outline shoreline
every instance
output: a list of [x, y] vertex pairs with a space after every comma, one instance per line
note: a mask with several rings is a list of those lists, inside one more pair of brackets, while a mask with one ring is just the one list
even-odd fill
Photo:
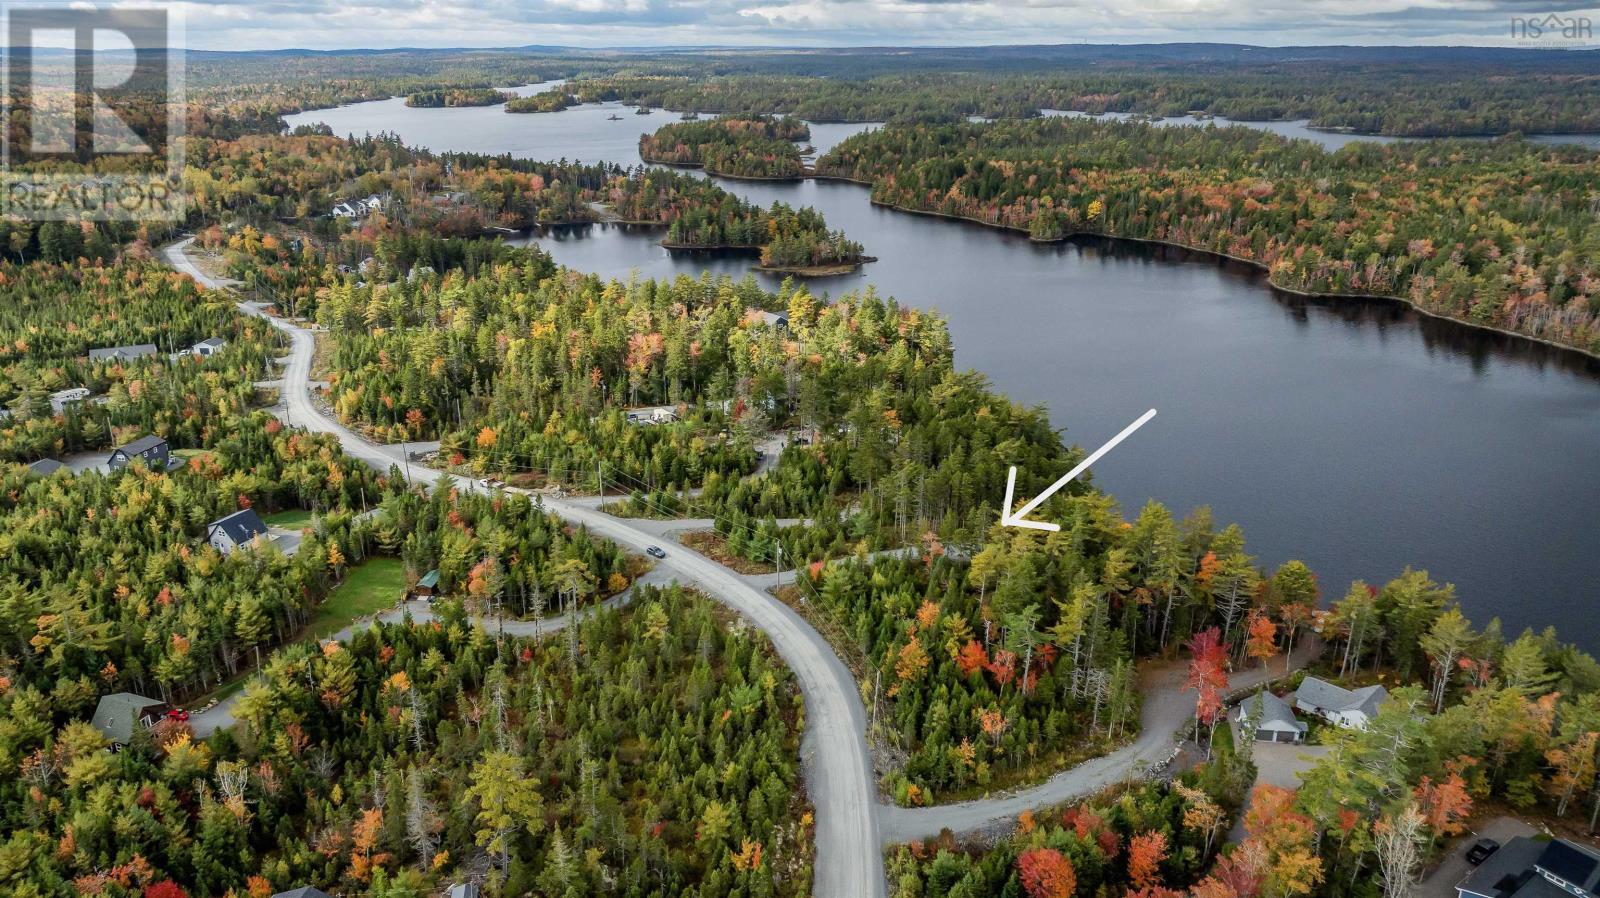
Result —
[[[1030, 242], [1042, 244], [1063, 243], [1079, 237], [1086, 237], [1146, 244], [1177, 249], [1244, 264], [1265, 275], [1264, 282], [1271, 289], [1286, 294], [1311, 299], [1376, 301], [1398, 303], [1428, 317], [1572, 353], [1591, 361], [1600, 362], [1600, 352], [1534, 335], [1458, 318], [1430, 310], [1405, 297], [1393, 295], [1362, 293], [1332, 293], [1306, 290], [1279, 285], [1271, 280], [1269, 267], [1260, 261], [1210, 249], [1167, 240], [1127, 236], [1089, 231], [1075, 231], [1056, 238], [1044, 239], [1034, 238], [1023, 228], [950, 213], [913, 209], [868, 197], [871, 205], [909, 214], [967, 223], [997, 230], [1025, 235]], [[841, 175], [814, 175], [813, 179], [835, 181], [871, 187], [869, 182]]]

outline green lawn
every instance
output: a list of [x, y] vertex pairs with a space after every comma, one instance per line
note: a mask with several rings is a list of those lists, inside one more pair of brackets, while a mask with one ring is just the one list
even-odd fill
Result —
[[313, 512], [301, 509], [288, 509], [263, 516], [263, 521], [269, 526], [279, 527], [290, 530], [297, 530], [311, 526], [313, 516]]
[[400, 559], [391, 557], [373, 557], [347, 572], [345, 580], [335, 588], [318, 608], [309, 628], [308, 635], [315, 638], [325, 637], [349, 624], [353, 619], [392, 607], [399, 601], [404, 591], [404, 564]]

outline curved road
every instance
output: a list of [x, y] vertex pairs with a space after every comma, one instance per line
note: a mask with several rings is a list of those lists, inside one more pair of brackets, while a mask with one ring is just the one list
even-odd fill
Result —
[[[799, 682], [808, 720], [801, 748], [809, 796], [816, 808], [816, 861], [812, 894], [829, 898], [881, 898], [887, 891], [881, 845], [930, 838], [947, 829], [957, 833], [991, 832], [1010, 827], [1023, 811], [1079, 799], [1165, 763], [1176, 751], [1175, 732], [1192, 719], [1193, 699], [1182, 691], [1184, 667], [1174, 664], [1146, 668], [1141, 675], [1141, 732], [1132, 744], [1059, 773], [1039, 785], [998, 796], [926, 808], [903, 808], [879, 801], [864, 735], [868, 722], [854, 679], [824, 638], [797, 613], [761, 589], [775, 575], [743, 576], [679, 543], [645, 580], [673, 580], [695, 586], [747, 618], [766, 633]], [[293, 425], [338, 437], [346, 453], [384, 471], [404, 464], [399, 448], [373, 443], [330, 418], [311, 401], [309, 390], [314, 341], [310, 331], [265, 314], [258, 304], [239, 303], [241, 311], [266, 318], [292, 340], [282, 401]], [[696, 522], [620, 519], [597, 510], [594, 499], [543, 500], [545, 509], [637, 552]], [[1287, 664], [1281, 656], [1232, 678], [1233, 690], [1254, 687], [1308, 661], [1318, 651], [1309, 637]], [[203, 273], [184, 253], [192, 238], [164, 248], [168, 263], [210, 289], [228, 285]], [[190, 722], [212, 728], [231, 725], [231, 699]], [[471, 478], [427, 470], [466, 492], [482, 488]], [[505, 623], [507, 632], [532, 634], [532, 622]], [[553, 633], [569, 622], [563, 617], [539, 623]], [[399, 619], [402, 608], [385, 613], [384, 619]], [[793, 579], [792, 570], [775, 579]], [[609, 601], [626, 601], [630, 592]], [[426, 609], [413, 609], [420, 620]]]
[[[814, 895], [841, 898], [881, 898], [887, 891], [878, 827], [878, 801], [865, 738], [866, 715], [853, 678], [826, 641], [797, 613], [749, 584], [729, 569], [686, 547], [677, 547], [656, 569], [696, 587], [741, 614], [766, 633], [799, 682], [808, 717], [801, 752], [809, 796], [816, 810]], [[265, 314], [258, 304], [239, 303], [241, 311], [266, 318], [291, 339], [291, 352], [283, 377], [283, 403], [294, 426], [337, 436], [346, 453], [384, 471], [404, 463], [399, 448], [375, 444], [326, 416], [311, 400], [308, 389], [315, 341], [309, 331]], [[571, 503], [546, 499], [543, 506], [565, 519], [637, 552], [656, 541], [651, 535], [623, 520]], [[227, 286], [201, 271], [184, 253], [192, 238], [165, 247], [166, 261], [207, 288]], [[469, 478], [430, 471], [466, 492], [480, 488]]]

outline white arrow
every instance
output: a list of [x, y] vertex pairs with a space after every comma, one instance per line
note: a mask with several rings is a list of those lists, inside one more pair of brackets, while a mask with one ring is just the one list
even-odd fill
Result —
[[1012, 526], [1049, 531], [1060, 531], [1060, 525], [1053, 523], [1025, 520], [1025, 517], [1068, 483], [1085, 471], [1094, 463], [1155, 416], [1158, 411], [1150, 409], [1037, 496], [1014, 513], [1010, 511], [1014, 501], [1016, 469], [1013, 465], [1009, 471], [1001, 520], [1002, 526]]

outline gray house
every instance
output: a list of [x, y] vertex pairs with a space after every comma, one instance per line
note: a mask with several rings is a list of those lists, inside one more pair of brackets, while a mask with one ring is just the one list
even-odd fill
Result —
[[207, 528], [207, 541], [225, 556], [248, 544], [258, 537], [262, 537], [264, 541], [271, 540], [267, 535], [268, 529], [254, 509], [247, 508], [213, 522]]
[[1247, 698], [1236, 709], [1235, 717], [1242, 725], [1254, 712], [1259, 697], [1261, 708], [1254, 735], [1255, 741], [1266, 742], [1299, 743], [1304, 741], [1308, 730], [1308, 725], [1298, 720], [1289, 704], [1269, 691], [1263, 690], [1257, 695]]
[[28, 464], [29, 471], [35, 475], [47, 477], [59, 471], [69, 470], [68, 466], [54, 458], [44, 458]]
[[451, 885], [447, 893], [447, 898], [480, 898], [480, 887], [475, 883], [459, 883]]
[[1346, 689], [1309, 675], [1302, 682], [1294, 697], [1294, 708], [1317, 716], [1343, 727], [1363, 729], [1375, 718], [1381, 705], [1388, 700], [1388, 692], [1382, 685], [1373, 685], [1354, 690]]
[[89, 361], [129, 361], [151, 356], [156, 354], [158, 348], [154, 343], [140, 344], [89, 349], [88, 355]]
[[1600, 854], [1587, 846], [1561, 839], [1546, 841], [1525, 837], [1518, 837], [1510, 840], [1486, 859], [1456, 886], [1459, 898], [1590, 898], [1600, 893]]
[[166, 440], [154, 435], [146, 435], [114, 449], [109, 458], [107, 464], [111, 470], [119, 470], [124, 468], [136, 458], [142, 459], [151, 470], [164, 470], [168, 465], [170, 458], [169, 446]]
[[161, 719], [168, 707], [165, 702], [131, 693], [117, 693], [104, 696], [99, 700], [91, 725], [110, 741], [114, 750], [126, 745], [130, 742], [137, 728], [148, 729]]

